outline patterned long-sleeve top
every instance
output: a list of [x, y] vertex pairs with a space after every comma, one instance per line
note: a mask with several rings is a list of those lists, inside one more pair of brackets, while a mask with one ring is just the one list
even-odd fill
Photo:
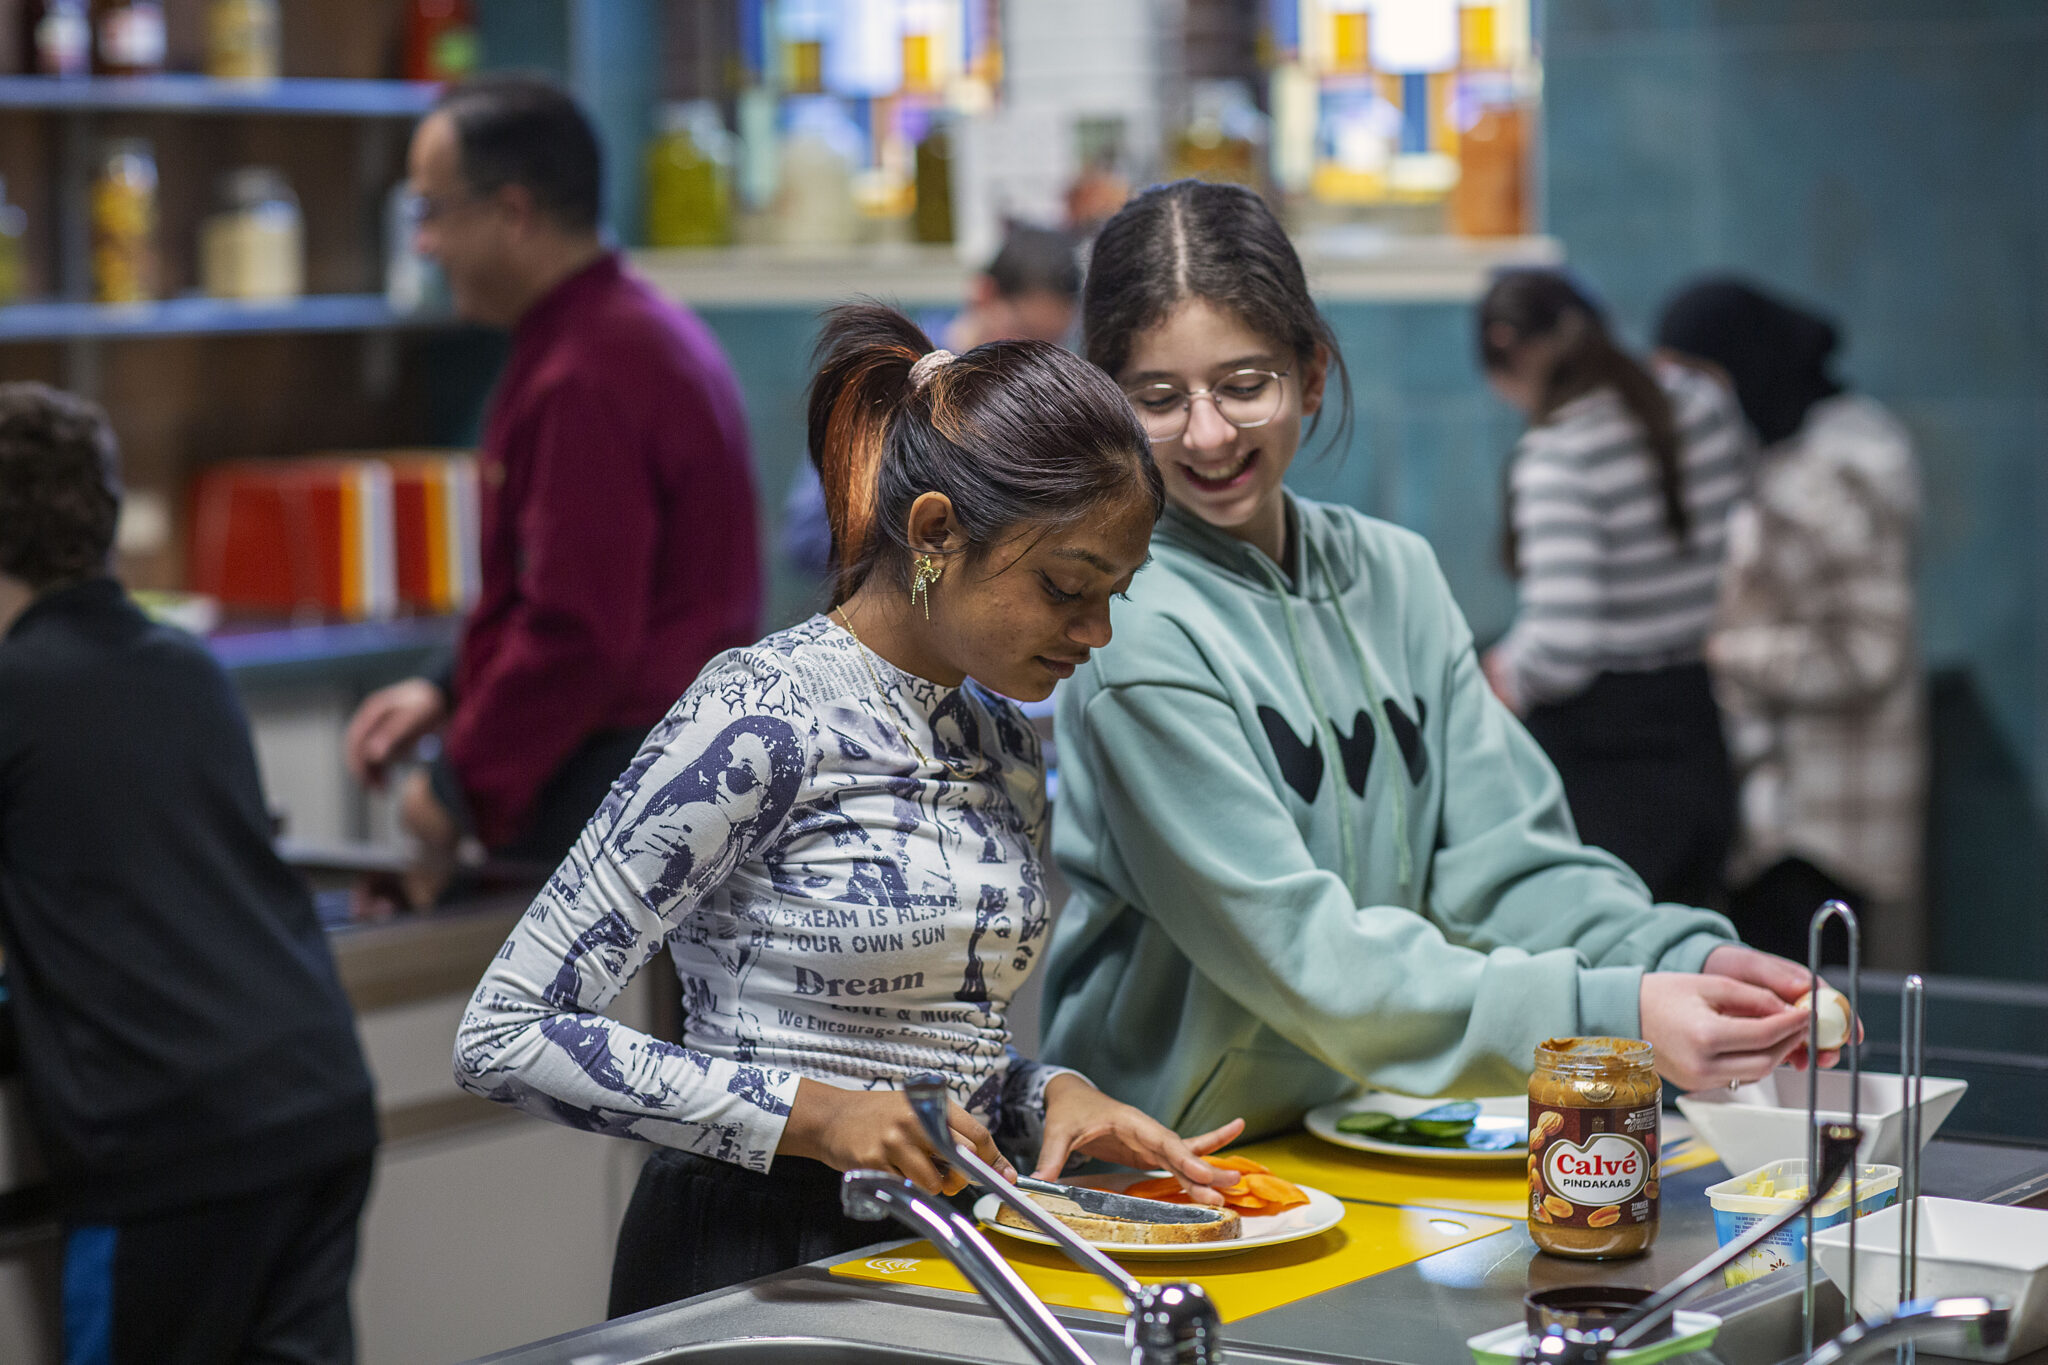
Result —
[[1602, 672], [1644, 670], [1699, 660], [1712, 620], [1724, 559], [1727, 515], [1745, 489], [1750, 442], [1732, 397], [1704, 374], [1674, 366], [1658, 366], [1657, 377], [1670, 396], [1680, 439], [1680, 473], [1689, 526], [1682, 544], [1669, 531], [1653, 455], [1640, 428], [1612, 389], [1599, 389], [1562, 406], [1548, 422], [1525, 433], [1515, 452], [1510, 477], [1511, 510], [1517, 545], [1519, 613], [1496, 651], [1513, 696], [1522, 705], [1564, 700], [1584, 689]]
[[[899, 1088], [915, 1075], [942, 1074], [960, 1103], [1002, 1135], [1028, 1132], [1042, 1120], [1045, 1082], [1058, 1071], [1020, 1058], [1011, 1046], [1005, 1010], [1039, 955], [1049, 916], [1039, 857], [1047, 815], [1037, 736], [1015, 705], [969, 682], [950, 690], [893, 668], [822, 616], [715, 659], [653, 732], [484, 976], [465, 1014], [455, 1049], [456, 1077], [466, 1089], [579, 1128], [648, 1140], [765, 1171], [773, 1158], [801, 1077], [855, 1089]], [[667, 1044], [601, 1014], [638, 971], [667, 948], [684, 983], [685, 1042]], [[933, 760], [921, 764], [905, 733]]]
[[1910, 912], [1919, 902], [1926, 771], [1925, 701], [1916, 644], [1912, 549], [1921, 506], [1918, 472], [1909, 434], [1880, 404], [1850, 393], [1816, 403], [1797, 433], [1763, 453], [1754, 498], [1732, 522], [1729, 576], [1711, 652], [1742, 789], [1742, 820], [1734, 871], [1746, 879], [1788, 856], [1801, 856], [1883, 904], [1860, 908], [1890, 926], [1880, 940], [1907, 962], [1920, 930]]

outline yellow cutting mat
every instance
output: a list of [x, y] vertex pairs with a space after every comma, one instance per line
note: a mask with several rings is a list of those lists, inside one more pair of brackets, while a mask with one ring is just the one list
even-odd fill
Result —
[[1444, 1209], [1499, 1218], [1526, 1220], [1529, 1191], [1527, 1168], [1521, 1163], [1452, 1164], [1402, 1160], [1335, 1146], [1302, 1131], [1287, 1136], [1232, 1149], [1230, 1154], [1261, 1162], [1286, 1180], [1314, 1186], [1343, 1200]]
[[[1132, 1259], [1123, 1263], [1139, 1279], [1150, 1284], [1192, 1280], [1202, 1285], [1227, 1323], [1380, 1273], [1508, 1228], [1510, 1222], [1434, 1210], [1351, 1203], [1341, 1223], [1316, 1237], [1214, 1258]], [[1122, 1295], [1097, 1276], [1074, 1265], [1059, 1250], [990, 1233], [989, 1237], [1030, 1288], [1051, 1306], [1123, 1313]], [[974, 1293], [967, 1280], [929, 1242], [921, 1241], [881, 1255], [843, 1262], [830, 1268], [833, 1275]]]
[[[1521, 1164], [1483, 1165], [1408, 1161], [1336, 1146], [1302, 1131], [1284, 1137], [1231, 1149], [1231, 1154], [1260, 1161], [1282, 1178], [1316, 1187], [1344, 1200], [1451, 1210], [1492, 1217], [1526, 1220], [1529, 1189], [1526, 1168]], [[1671, 1153], [1659, 1166], [1663, 1174], [1674, 1174], [1711, 1163], [1719, 1158], [1695, 1139], [1673, 1143]]]

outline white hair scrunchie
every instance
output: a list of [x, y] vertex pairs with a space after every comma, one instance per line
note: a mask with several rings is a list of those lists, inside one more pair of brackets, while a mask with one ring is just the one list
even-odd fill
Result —
[[913, 391], [921, 390], [935, 372], [955, 359], [954, 353], [945, 349], [935, 349], [920, 357], [912, 366], [909, 373], [909, 381]]

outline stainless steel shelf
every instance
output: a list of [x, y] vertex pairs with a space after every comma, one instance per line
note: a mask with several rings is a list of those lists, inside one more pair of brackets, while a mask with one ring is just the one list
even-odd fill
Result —
[[415, 315], [395, 312], [380, 294], [329, 294], [276, 303], [252, 303], [196, 297], [141, 304], [119, 305], [78, 302], [37, 302], [0, 306], [0, 343], [15, 342], [221, 334], [407, 330], [456, 326], [456, 320], [444, 314]]
[[0, 77], [0, 109], [77, 112], [148, 111], [203, 114], [258, 114], [415, 118], [430, 110], [440, 88], [436, 84], [388, 80], [286, 78], [265, 82], [225, 81], [202, 76], [169, 74], [160, 76], [117, 78]]

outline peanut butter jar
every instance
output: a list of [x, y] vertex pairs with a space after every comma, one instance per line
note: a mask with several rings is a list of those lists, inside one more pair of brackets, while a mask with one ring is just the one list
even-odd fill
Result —
[[1596, 1037], [1551, 1039], [1538, 1046], [1529, 1091], [1530, 1143], [1530, 1234], [1540, 1250], [1556, 1256], [1594, 1260], [1623, 1258], [1643, 1254], [1655, 1240], [1659, 1217], [1658, 1161], [1661, 1089], [1651, 1045], [1640, 1040]]

